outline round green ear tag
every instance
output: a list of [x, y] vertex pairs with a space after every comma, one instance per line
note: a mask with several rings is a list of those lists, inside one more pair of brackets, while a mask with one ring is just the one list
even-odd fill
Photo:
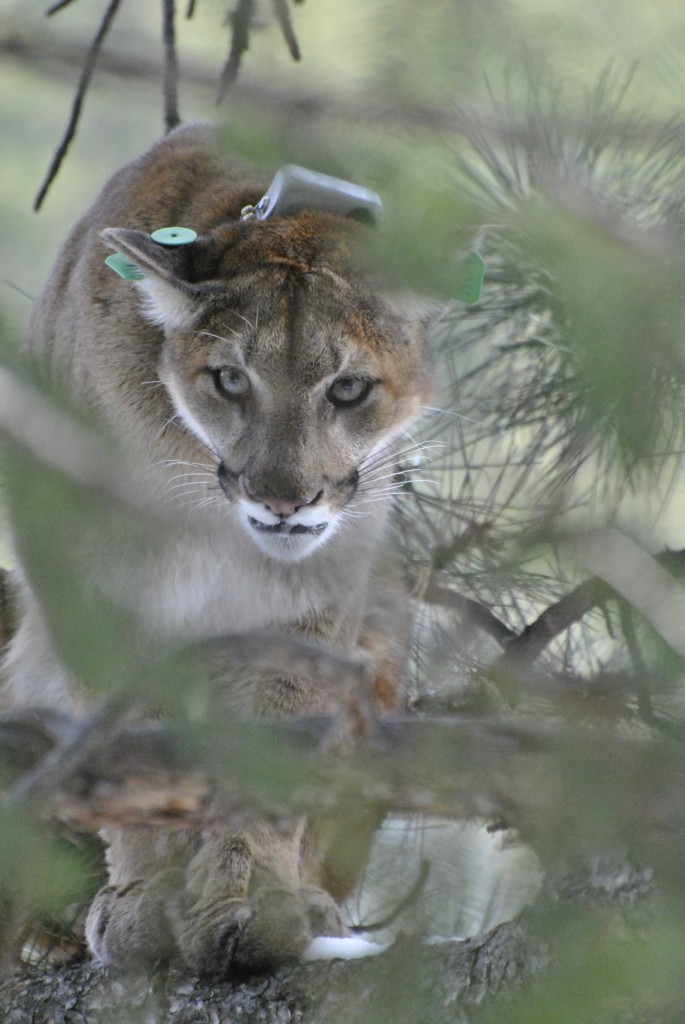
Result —
[[197, 233], [193, 230], [188, 228], [175, 226], [176, 227], [167, 227], [158, 229], [151, 233], [150, 238], [155, 242], [159, 244], [169, 246], [184, 245], [193, 242], [197, 237]]

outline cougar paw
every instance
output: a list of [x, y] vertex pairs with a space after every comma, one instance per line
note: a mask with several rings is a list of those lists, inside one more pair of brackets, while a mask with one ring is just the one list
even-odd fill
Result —
[[183, 883], [177, 871], [165, 871], [147, 880], [135, 880], [125, 885], [105, 887], [98, 892], [89, 909], [85, 928], [88, 945], [95, 959], [107, 965], [125, 970], [150, 966], [169, 959], [176, 945], [165, 908], [172, 892]]
[[[227, 977], [232, 975], [265, 971], [299, 958], [309, 944], [313, 936], [310, 908], [303, 894], [273, 888], [260, 890], [247, 899], [219, 897], [212, 901], [200, 901], [180, 913], [177, 930], [177, 943], [189, 967], [198, 974]], [[311, 912], [316, 916], [319, 908], [312, 907]]]

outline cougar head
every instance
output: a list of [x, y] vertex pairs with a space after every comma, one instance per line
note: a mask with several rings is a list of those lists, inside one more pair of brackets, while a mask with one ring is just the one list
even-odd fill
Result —
[[416, 417], [430, 390], [423, 326], [398, 315], [354, 273], [351, 253], [353, 234], [367, 230], [327, 214], [304, 213], [295, 218], [225, 224], [178, 248], [158, 245], [142, 232], [110, 227], [102, 239], [137, 265], [143, 277], [135, 284], [142, 294], [144, 315], [164, 331], [159, 370], [173, 413], [194, 446], [194, 462], [209, 465], [223, 497], [235, 510], [250, 540], [269, 556], [287, 560], [303, 559], [325, 543], [345, 521], [364, 512], [374, 496], [381, 500], [391, 492], [393, 444]]

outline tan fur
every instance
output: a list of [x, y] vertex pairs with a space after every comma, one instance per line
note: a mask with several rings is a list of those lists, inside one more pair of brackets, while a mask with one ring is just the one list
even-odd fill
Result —
[[[356, 275], [354, 252], [364, 245], [366, 229], [319, 212], [265, 222], [239, 220], [240, 208], [261, 198], [266, 182], [253, 182], [221, 156], [208, 129], [188, 125], [177, 130], [113, 178], [70, 237], [30, 320], [27, 348], [32, 359], [122, 440], [148, 472], [151, 490], [163, 504], [175, 501], [185, 524], [167, 549], [162, 544], [112, 573], [105, 586], [114, 597], [131, 603], [152, 636], [188, 639], [270, 628], [312, 637], [350, 652], [365, 650], [375, 666], [378, 703], [393, 706], [406, 654], [406, 607], [396, 587], [384, 580], [381, 540], [387, 518], [394, 449], [429, 393], [423, 330], [393, 310]], [[106, 963], [125, 964], [161, 960], [178, 950], [196, 971], [221, 974], [262, 967], [299, 954], [313, 934], [341, 932], [338, 910], [304, 865], [315, 863], [300, 824], [285, 836], [265, 825], [212, 837], [120, 830], [109, 835], [110, 885], [93, 901], [87, 931], [92, 952]], [[87, 681], [68, 679], [51, 650], [38, 605], [25, 585], [23, 620], [5, 660], [9, 701], [80, 708], [87, 703]], [[305, 680], [255, 672], [226, 686], [227, 699], [244, 715], [332, 710], [330, 693]], [[148, 238], [156, 228], [190, 226], [200, 235], [192, 245], [164, 248]], [[126, 254], [146, 276], [137, 283], [122, 280], [103, 264], [111, 248]], [[335, 404], [352, 387], [365, 392], [358, 405]], [[225, 382], [240, 393], [220, 393]]]

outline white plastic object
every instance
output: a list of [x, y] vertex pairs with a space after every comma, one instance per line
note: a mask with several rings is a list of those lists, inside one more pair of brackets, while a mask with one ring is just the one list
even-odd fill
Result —
[[285, 165], [278, 170], [266, 193], [253, 209], [253, 215], [260, 220], [275, 216], [286, 216], [295, 214], [305, 209], [324, 210], [375, 224], [382, 210], [381, 200], [374, 191], [347, 181], [294, 165]]

